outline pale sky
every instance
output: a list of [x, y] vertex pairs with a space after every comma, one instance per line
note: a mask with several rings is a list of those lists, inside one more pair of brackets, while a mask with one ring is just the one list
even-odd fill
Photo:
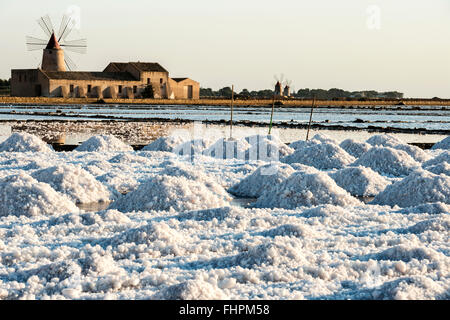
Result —
[[187, 76], [200, 82], [201, 86], [217, 89], [234, 84], [238, 91], [246, 88], [250, 90], [271, 88], [275, 81], [273, 76], [282, 74], [292, 82], [292, 88], [340, 88], [351, 91], [372, 89], [379, 91], [397, 90], [409, 97], [435, 97], [450, 98], [450, 0], [316, 0], [312, 1], [292, 0], [189, 0], [142, 1], [138, 0], [119, 1], [111, 0], [70, 0], [48, 1], [0, 0], [0, 24], [2, 47], [0, 63], [0, 78], [10, 78], [10, 69], [37, 68], [43, 52], [27, 52], [24, 37], [30, 35], [46, 38], [35, 21], [42, 15], [49, 14], [58, 30], [61, 17], [69, 8], [80, 8], [80, 30], [73, 34], [89, 39], [87, 55], [69, 54], [81, 71], [101, 71], [111, 61], [135, 61], [158, 62], [167, 69], [172, 77]]

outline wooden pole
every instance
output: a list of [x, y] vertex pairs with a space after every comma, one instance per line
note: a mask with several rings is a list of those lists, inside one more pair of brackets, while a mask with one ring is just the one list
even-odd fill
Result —
[[270, 136], [272, 127], [273, 119], [274, 110], [275, 102], [275, 93], [273, 96], [272, 107], [270, 120], [269, 129], [268, 135], [269, 134]]
[[315, 96], [313, 96], [313, 100], [311, 110], [309, 122], [307, 133], [306, 140], [307, 142], [309, 139], [309, 134], [311, 126], [312, 121], [312, 117], [315, 104]]
[[233, 110], [234, 94], [234, 85], [232, 85], [231, 101], [230, 104], [231, 113], [230, 118], [230, 139], [232, 139], [232, 134], [233, 118]]

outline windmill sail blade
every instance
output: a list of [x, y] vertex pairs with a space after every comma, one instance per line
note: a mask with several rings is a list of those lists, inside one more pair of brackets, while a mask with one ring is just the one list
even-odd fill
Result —
[[67, 67], [67, 68], [69, 71], [73, 71], [77, 69], [77, 66], [71, 58], [66, 54], [65, 55], [65, 63]]
[[62, 36], [63, 36], [67, 29], [69, 22], [69, 17], [67, 15], [63, 15], [60, 26], [58, 34], [58, 42], [61, 41]]
[[61, 46], [62, 47], [68, 51], [74, 52], [76, 53], [85, 54], [87, 51], [87, 39], [77, 39], [79, 40], [75, 40], [67, 41], [62, 43]]
[[75, 24], [75, 22], [73, 18], [69, 16], [65, 15], [64, 15], [62, 19], [60, 27], [59, 34], [58, 42], [63, 41], [67, 38], [72, 31]]
[[52, 22], [49, 16], [48, 15], [44, 16], [37, 20], [39, 25], [42, 29], [50, 38], [54, 31], [54, 30]]
[[30, 51], [41, 50], [45, 48], [47, 44], [47, 41], [42, 39], [36, 38], [31, 36], [27, 36], [26, 39], [27, 50]]

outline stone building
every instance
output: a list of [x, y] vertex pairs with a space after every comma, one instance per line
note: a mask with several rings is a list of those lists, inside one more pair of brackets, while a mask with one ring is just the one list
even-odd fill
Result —
[[43, 53], [41, 68], [16, 70], [11, 70], [11, 96], [26, 97], [35, 97], [42, 96], [46, 97], [105, 98], [137, 98], [150, 97], [166, 99], [199, 99], [200, 84], [188, 78], [170, 78], [167, 70], [157, 63], [133, 62], [112, 62], [101, 72], [82, 72], [66, 71], [64, 59], [64, 52], [53, 34]]

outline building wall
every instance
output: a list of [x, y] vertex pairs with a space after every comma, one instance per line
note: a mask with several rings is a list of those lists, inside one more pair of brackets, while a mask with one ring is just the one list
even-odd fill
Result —
[[[20, 70], [11, 70], [11, 96], [22, 97], [32, 97], [41, 95], [42, 97], [47, 86], [43, 85], [45, 81], [44, 82], [44, 77], [41, 72], [37, 69], [24, 69]], [[39, 84], [41, 89], [38, 88]]]
[[[45, 97], [98, 98], [142, 98], [142, 92], [150, 82], [153, 88], [155, 99], [199, 99], [200, 84], [197, 82], [187, 78], [179, 83], [169, 78], [169, 72], [140, 72], [136, 75], [136, 81], [104, 80], [80, 80], [50, 79], [39, 69], [11, 70], [11, 96], [20, 97], [30, 97], [41, 96]], [[192, 98], [187, 94], [191, 91]], [[92, 87], [89, 93], [88, 86]], [[119, 92], [119, 86], [121, 86], [121, 92]], [[130, 68], [129, 73], [134, 68]], [[193, 90], [189, 90], [190, 85]]]
[[[67, 93], [67, 97], [80, 98], [78, 97], [97, 98], [133, 98], [138, 97], [143, 89], [140, 81], [128, 81], [102, 80], [104, 81], [94, 80], [90, 81], [86, 80], [50, 80], [50, 92], [49, 96], [56, 97], [63, 97], [63, 93]], [[130, 89], [133, 93], [136, 86], [136, 93], [130, 96]], [[71, 86], [73, 86], [73, 90], [71, 90]], [[122, 90], [118, 90], [120, 86]]]
[[199, 99], [200, 85], [199, 83], [191, 79], [186, 79], [182, 81], [178, 82], [172, 79], [170, 79], [170, 85], [172, 90], [173, 90], [175, 100], [176, 99]]

